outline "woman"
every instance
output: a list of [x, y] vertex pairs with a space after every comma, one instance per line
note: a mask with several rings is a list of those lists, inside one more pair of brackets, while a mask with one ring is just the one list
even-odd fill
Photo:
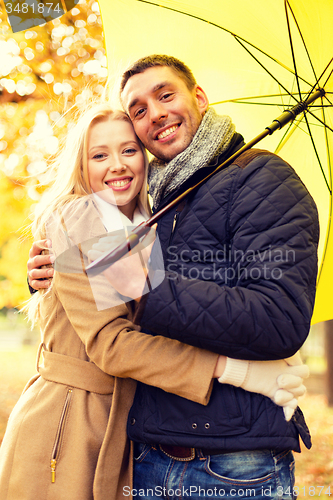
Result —
[[[37, 313], [41, 327], [42, 341], [37, 360], [38, 374], [29, 382], [11, 415], [0, 453], [0, 500], [28, 500], [38, 498], [53, 500], [110, 500], [123, 497], [123, 486], [131, 487], [131, 455], [126, 433], [127, 416], [138, 380], [203, 404], [208, 402], [213, 378], [222, 375], [226, 361], [225, 357], [158, 336], [154, 337], [137, 331], [131, 321], [131, 307], [112, 289], [102, 274], [90, 283], [85, 272], [88, 252], [94, 240], [109, 231], [140, 222], [149, 214], [146, 190], [147, 158], [127, 116], [121, 112], [115, 112], [106, 104], [94, 105], [78, 122], [67, 137], [66, 145], [55, 163], [55, 181], [37, 208], [33, 230], [36, 239], [51, 237], [53, 249], [61, 262], [48, 290], [34, 295], [30, 305], [30, 315]], [[293, 373], [294, 368], [281, 361], [277, 372]], [[293, 392], [283, 391], [284, 402], [299, 394], [299, 387]], [[275, 371], [270, 388], [272, 397], [278, 388]], [[118, 216], [121, 220], [120, 226], [114, 223]]]

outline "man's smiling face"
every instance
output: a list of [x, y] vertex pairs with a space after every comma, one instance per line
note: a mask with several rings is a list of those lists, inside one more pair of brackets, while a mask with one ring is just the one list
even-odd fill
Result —
[[185, 83], [174, 70], [166, 66], [157, 66], [147, 69], [141, 73], [131, 76], [125, 86], [121, 96], [125, 111], [129, 114], [136, 133], [144, 145], [154, 156], [167, 162], [171, 160], [189, 146], [200, 124], [202, 117], [208, 106], [208, 99], [204, 92], [199, 86], [195, 85], [193, 89], [189, 90]]

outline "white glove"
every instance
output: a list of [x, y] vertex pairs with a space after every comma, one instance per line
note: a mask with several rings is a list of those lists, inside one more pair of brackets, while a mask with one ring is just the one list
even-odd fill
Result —
[[119, 233], [118, 235], [116, 232], [113, 234], [109, 234], [101, 238], [100, 238], [98, 242], [93, 244], [91, 249], [88, 253], [89, 263], [101, 257], [103, 253], [112, 251], [118, 246], [124, 242], [124, 234]]
[[[286, 420], [289, 421], [293, 415], [296, 408], [298, 404], [298, 398], [304, 395], [306, 391], [306, 387], [301, 384], [299, 387], [299, 394], [297, 388], [298, 378], [294, 380], [294, 376], [286, 374], [281, 374], [277, 380], [278, 384], [281, 389], [277, 391], [274, 398], [274, 402], [279, 405], [283, 406], [284, 415]], [[303, 365], [299, 350], [296, 354], [291, 357], [285, 359], [286, 363], [291, 366], [296, 366]], [[291, 389], [294, 396], [293, 400], [287, 401], [285, 396], [288, 395], [289, 391], [288, 389]], [[309, 368], [308, 373], [306, 377], [302, 377], [306, 379], [309, 375]]]
[[[116, 262], [104, 270], [103, 274], [112, 286], [122, 295], [131, 299], [140, 300], [141, 297], [149, 292], [151, 288], [151, 283], [149, 273], [150, 270], [149, 263], [150, 256], [155, 239], [155, 226], [152, 227], [148, 235], [144, 238], [128, 253]], [[112, 235], [101, 238], [98, 243], [94, 244], [88, 254], [89, 260], [92, 261], [102, 256], [104, 252], [109, 251], [119, 245], [119, 240]]]
[[297, 406], [298, 398], [304, 394], [306, 389], [303, 383], [303, 379], [309, 377], [309, 370], [307, 366], [302, 364], [291, 366], [289, 363], [301, 362], [299, 355], [286, 360], [268, 361], [255, 361], [239, 360], [227, 358], [225, 369], [223, 375], [217, 380], [221, 383], [225, 383], [239, 387], [251, 392], [255, 392], [268, 397], [279, 406], [283, 406], [286, 420], [290, 420]]
[[[115, 231], [114, 233], [110, 233], [106, 236], [101, 237], [97, 242], [93, 244], [91, 249], [88, 253], [89, 262], [92, 262], [102, 256], [103, 253], [108, 252], [115, 249], [125, 241], [125, 232]], [[156, 236], [156, 231], [157, 223], [154, 226], [150, 228], [149, 232], [141, 239], [141, 243], [134, 249], [134, 253], [136, 253], [137, 249], [140, 248], [141, 253], [149, 246], [149, 255], [151, 250], [150, 246], [154, 243]]]

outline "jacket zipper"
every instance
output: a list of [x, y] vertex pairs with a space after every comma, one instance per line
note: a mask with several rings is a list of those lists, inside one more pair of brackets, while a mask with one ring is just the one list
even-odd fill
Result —
[[65, 401], [63, 407], [60, 419], [56, 436], [52, 452], [51, 459], [51, 482], [54, 483], [55, 481], [55, 476], [57, 461], [59, 456], [66, 420], [68, 413], [71, 399], [73, 391], [72, 389], [68, 389]]
[[169, 238], [169, 244], [170, 246], [173, 238], [173, 236], [174, 232], [180, 212], [178, 211], [176, 211], [173, 218], [172, 227], [171, 232]]
[[172, 230], [171, 234], [173, 234], [175, 228], [180, 212], [178, 211], [176, 211], [173, 219], [173, 223]]
[[170, 245], [173, 238], [174, 231], [176, 227], [179, 217], [184, 208], [186, 204], [186, 200], [183, 199], [179, 204], [176, 209], [173, 219], [171, 232], [169, 238], [169, 245]]
[[178, 219], [186, 204], [186, 200], [183, 199], [177, 207], [174, 215], [172, 229], [170, 239], [170, 241], [172, 237], [177, 223]]

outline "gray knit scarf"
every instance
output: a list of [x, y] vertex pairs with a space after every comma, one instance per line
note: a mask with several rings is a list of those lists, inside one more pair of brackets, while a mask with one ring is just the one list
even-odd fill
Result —
[[165, 163], [161, 160], [154, 158], [150, 163], [148, 179], [150, 195], [152, 196], [154, 208], [157, 208], [162, 199], [172, 192], [179, 188], [183, 183], [199, 169], [209, 164], [212, 159], [222, 153], [227, 149], [235, 131], [235, 127], [229, 116], [218, 116], [213, 108], [209, 108], [204, 116], [200, 125], [192, 141], [188, 147], [168, 163]]

